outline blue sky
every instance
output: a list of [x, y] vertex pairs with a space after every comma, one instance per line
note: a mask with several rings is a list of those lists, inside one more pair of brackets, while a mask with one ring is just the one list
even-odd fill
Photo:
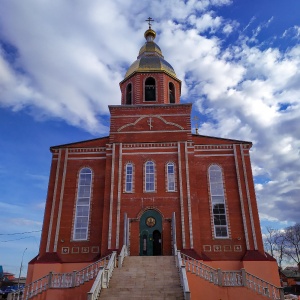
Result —
[[299, 127], [300, 113], [300, 2], [296, 0], [246, 0], [164, 1], [104, 0], [76, 1], [2, 0], [0, 8], [0, 251], [0, 264], [8, 271], [18, 274], [23, 252], [27, 247], [24, 257], [24, 265], [37, 254], [43, 217], [51, 158], [49, 146], [100, 137], [108, 134], [109, 118], [107, 106], [111, 104], [120, 104], [119, 84], [129, 66], [135, 59], [144, 41], [143, 34], [148, 25], [143, 21], [150, 16], [155, 19], [153, 27], [158, 33], [156, 41], [182, 81], [182, 103], [193, 102], [193, 115], [200, 118], [200, 134], [253, 141], [251, 156], [256, 185], [256, 190], [262, 228], [269, 226], [280, 228], [299, 222], [300, 168], [300, 131]]

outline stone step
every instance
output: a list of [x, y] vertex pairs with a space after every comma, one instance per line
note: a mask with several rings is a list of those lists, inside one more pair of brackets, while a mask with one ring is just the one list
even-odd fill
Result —
[[120, 299], [124, 300], [129, 299], [159, 299], [182, 300], [184, 299], [179, 276], [178, 271], [175, 265], [175, 258], [172, 256], [153, 256], [149, 257], [135, 256], [129, 256], [124, 259], [122, 268], [115, 268], [113, 275], [110, 281], [110, 285], [108, 289], [102, 289], [100, 295], [100, 300], [111, 299], [109, 300]]

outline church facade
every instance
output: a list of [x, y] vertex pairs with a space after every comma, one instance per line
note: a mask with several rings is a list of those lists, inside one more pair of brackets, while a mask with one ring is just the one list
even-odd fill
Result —
[[[137, 60], [131, 65], [120, 85], [121, 93], [121, 104], [109, 106], [111, 118], [109, 136], [75, 143], [51, 147], [52, 161], [39, 255], [30, 262], [28, 270], [28, 282], [32, 282], [50, 271], [65, 272], [78, 269], [114, 251], [119, 251], [125, 242], [132, 256], [172, 255], [174, 243], [183, 252], [214, 267], [232, 269], [247, 268], [258, 276], [278, 284], [265, 270], [276, 270], [276, 262], [264, 253], [250, 158], [251, 142], [195, 134], [191, 133], [191, 103], [180, 103], [181, 83], [171, 65], [164, 59], [161, 49], [154, 41], [156, 34], [150, 27], [145, 33], [146, 42], [140, 50]], [[264, 266], [265, 271], [259, 271], [258, 265]], [[128, 237], [123, 227], [128, 226]]]

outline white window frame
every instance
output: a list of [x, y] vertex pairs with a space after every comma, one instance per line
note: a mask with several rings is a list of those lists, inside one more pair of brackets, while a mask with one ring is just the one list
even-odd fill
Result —
[[[125, 182], [124, 191], [127, 193], [131, 193], [133, 192], [134, 176], [134, 167], [133, 163], [130, 162], [125, 165]], [[131, 175], [128, 171], [128, 169], [131, 165]], [[130, 188], [127, 187], [131, 186], [130, 187]]]
[[[73, 231], [73, 240], [79, 241], [80, 240], [88, 240], [88, 233], [90, 217], [91, 199], [92, 187], [93, 177], [93, 173], [92, 169], [85, 167], [80, 170], [78, 178], [77, 197], [76, 202], [75, 217]], [[90, 178], [87, 182], [87, 179], [89, 176]]]
[[[146, 161], [144, 165], [144, 191], [147, 192], [155, 192], [156, 188], [156, 172], [155, 163], [152, 161]], [[152, 171], [148, 169], [150, 168], [148, 167], [153, 167]], [[150, 185], [152, 186], [149, 186]]]
[[[175, 163], [171, 162], [168, 162], [166, 165], [166, 188], [167, 192], [175, 192], [176, 190], [176, 186], [175, 169]], [[173, 168], [173, 173], [169, 172], [169, 166], [172, 166]], [[171, 187], [169, 186], [174, 185]]]
[[[229, 233], [227, 213], [225, 197], [225, 192], [223, 180], [223, 175], [222, 168], [216, 164], [212, 164], [208, 169], [209, 181], [210, 192], [212, 221], [214, 230], [214, 237], [220, 239], [229, 238]], [[222, 230], [226, 230], [226, 235], [222, 235]], [[217, 214], [216, 210], [219, 210]], [[221, 232], [221, 234], [218, 233]]]

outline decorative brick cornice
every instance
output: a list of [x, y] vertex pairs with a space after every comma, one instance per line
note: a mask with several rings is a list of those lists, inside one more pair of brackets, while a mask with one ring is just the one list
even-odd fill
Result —
[[156, 148], [174, 147], [178, 148], [177, 147], [177, 141], [176, 143], [171, 142], [173, 143], [139, 143], [127, 144], [123, 144], [123, 148]]
[[195, 151], [206, 151], [211, 149], [215, 150], [218, 149], [225, 150], [229, 150], [227, 149], [233, 150], [233, 145], [227, 144], [219, 144], [217, 145], [195, 145], [194, 148], [195, 146]]
[[91, 147], [87, 148], [69, 148], [69, 153], [88, 153], [86, 152], [91, 153], [102, 153], [106, 151], [106, 148], [104, 147]]

